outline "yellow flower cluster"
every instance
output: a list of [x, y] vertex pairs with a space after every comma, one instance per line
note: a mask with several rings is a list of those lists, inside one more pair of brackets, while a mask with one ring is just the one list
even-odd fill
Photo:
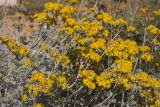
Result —
[[103, 30], [102, 34], [105, 38], [109, 38], [108, 37], [110, 33], [106, 28], [105, 30]]
[[133, 68], [133, 64], [132, 61], [126, 60], [117, 60], [113, 63], [115, 64], [115, 68], [113, 68], [113, 72], [121, 72], [126, 73], [131, 72]]
[[31, 64], [31, 60], [30, 59], [26, 59], [23, 63], [23, 65], [28, 66]]
[[99, 62], [101, 60], [101, 56], [96, 52], [92, 49], [90, 49], [88, 53], [82, 52], [82, 56], [87, 59], [90, 59], [96, 62]]
[[44, 107], [43, 104], [40, 103], [36, 103], [34, 107]]
[[142, 54], [141, 54], [140, 58], [145, 61], [151, 61], [153, 59], [153, 55], [152, 55], [149, 53], [144, 53]]
[[7, 44], [7, 46], [11, 52], [17, 55], [18, 54], [24, 56], [29, 56], [28, 48], [24, 46], [20, 45], [15, 42], [17, 41], [10, 38], [7, 36], [2, 36], [0, 39], [6, 46]]
[[159, 107], [160, 105], [160, 94], [157, 92], [155, 92], [152, 94], [151, 90], [145, 90], [141, 91], [140, 95], [142, 98], [146, 98], [148, 103], [149, 106], [150, 104], [150, 107]]
[[44, 12], [40, 12], [42, 13], [36, 13], [33, 17], [36, 21], [37, 23], [41, 25], [42, 24], [47, 23], [48, 24], [52, 24], [53, 22], [53, 14], [51, 14]]
[[158, 16], [160, 16], [160, 9], [156, 10], [153, 12], [153, 13]]
[[25, 102], [28, 100], [28, 95], [27, 94], [23, 94], [21, 97], [22, 101]]
[[71, 35], [75, 33], [75, 30], [71, 27], [65, 27], [60, 30], [64, 31], [67, 35]]
[[106, 24], [109, 24], [112, 20], [113, 19], [111, 15], [108, 14], [110, 13], [102, 13], [98, 15], [97, 18], [99, 20], [104, 20], [102, 21]]
[[135, 41], [129, 40], [130, 39], [124, 40], [119, 38], [119, 39], [112, 41], [114, 40], [109, 41], [109, 44], [106, 50], [106, 54], [107, 56], [111, 56], [116, 57], [120, 59], [132, 59], [138, 52], [138, 47]]
[[63, 16], [67, 15], [71, 15], [75, 13], [76, 12], [76, 8], [75, 8], [71, 6], [67, 6], [69, 5], [65, 6], [60, 10], [60, 14], [61, 12], [62, 16], [65, 15]]
[[90, 46], [92, 49], [101, 49], [105, 50], [106, 48], [106, 40], [102, 38], [98, 38], [97, 41], [91, 43]]
[[123, 87], [121, 88], [124, 88], [126, 90], [130, 90], [132, 87], [132, 83], [126, 78], [120, 78], [119, 81], [119, 85]]
[[67, 81], [65, 77], [64, 76], [60, 76], [56, 78], [56, 80], [59, 84], [59, 85], [63, 91], [64, 90], [67, 88]]
[[109, 89], [111, 87], [112, 79], [108, 78], [110, 77], [110, 73], [106, 72], [102, 72], [99, 76], [97, 75], [96, 74], [93, 70], [84, 70], [80, 72], [80, 77], [83, 78], [83, 85], [89, 88], [89, 89], [93, 89], [92, 90], [96, 88], [96, 84], [102, 89]]
[[149, 8], [140, 8], [140, 12], [145, 13], [149, 12]]
[[[103, 28], [102, 24], [96, 20], [95, 20], [91, 22], [87, 21], [83, 22], [79, 22], [79, 25], [82, 30], [86, 33], [86, 36], [80, 35], [77, 36], [78, 39], [74, 39], [79, 43], [79, 46], [76, 48], [81, 51], [81, 56], [87, 59], [91, 59], [93, 61], [99, 62], [101, 59], [101, 55], [95, 50], [100, 49], [102, 49], [104, 51], [106, 48], [106, 39], [101, 37], [96, 37], [96, 33], [97, 35]], [[106, 38], [109, 34], [109, 31], [105, 29], [104, 29], [102, 33], [104, 33], [104, 35]], [[95, 26], [97, 27], [94, 27]]]
[[86, 78], [92, 81], [96, 78], [96, 73], [92, 70], [84, 70], [80, 72], [80, 77]]
[[149, 54], [150, 48], [147, 46], [139, 46], [139, 51], [143, 53], [141, 55], [140, 53], [140, 58], [145, 61], [151, 61], [153, 58], [153, 54], [152, 56], [150, 52]]
[[112, 79], [108, 78], [110, 77], [110, 73], [106, 72], [102, 72], [98, 77], [97, 75], [96, 81], [97, 85], [103, 89], [109, 89], [111, 87]]
[[[89, 59], [93, 61], [99, 62], [101, 59], [101, 55], [96, 51], [99, 50], [103, 50], [103, 52], [106, 48], [106, 40], [109, 35], [109, 32], [106, 28], [105, 30], [101, 22], [96, 20], [92, 20], [94, 21], [88, 21], [76, 22], [75, 26], [78, 26], [75, 28], [79, 28], [79, 30], [83, 31], [85, 33], [85, 37], [83, 33], [83, 35], [77, 35], [77, 37], [75, 37], [79, 39], [74, 39], [78, 42], [79, 46], [76, 48], [81, 51], [81, 56], [87, 59]], [[101, 33], [102, 35], [98, 37], [97, 34], [98, 34]]]
[[[153, 58], [153, 57], [149, 52], [150, 48], [147, 46], [138, 46], [135, 41], [128, 40], [118, 39], [114, 41], [110, 41], [109, 45], [106, 50], [106, 55], [109, 56], [116, 57], [120, 59], [130, 60], [130, 61], [134, 62], [135, 60], [135, 54], [136, 56], [139, 52], [143, 52], [140, 54], [140, 58], [143, 60], [147, 61], [151, 61]], [[124, 65], [125, 67], [125, 64], [121, 64]]]
[[63, 76], [59, 76], [55, 74], [50, 74], [47, 78], [44, 73], [40, 72], [35, 72], [37, 73], [34, 73], [30, 79], [31, 84], [30, 82], [30, 84], [25, 84], [25, 89], [26, 87], [30, 95], [30, 93], [32, 93], [36, 96], [41, 93], [44, 93], [48, 95], [52, 94], [53, 90], [52, 89], [53, 87], [56, 83], [59, 84], [59, 85], [63, 91], [64, 90], [67, 88], [67, 81], [65, 77]]
[[96, 73], [92, 70], [84, 70], [80, 72], [80, 77], [83, 78], [83, 82], [84, 86], [88, 87], [88, 88], [93, 90], [94, 89], [96, 88], [96, 83], [95, 85], [94, 81], [96, 77]]
[[128, 31], [130, 32], [134, 32], [136, 29], [136, 27], [134, 26], [128, 26]]
[[[47, 23], [48, 25], [53, 24], [54, 21], [56, 17], [60, 16], [59, 15], [65, 18], [68, 17], [69, 17], [76, 12], [76, 8], [75, 8], [71, 6], [66, 5], [65, 7], [64, 5], [57, 3], [53, 2], [50, 2], [46, 3], [44, 7], [45, 9], [44, 11], [40, 13], [37, 13], [32, 17], [35, 18], [36, 22], [38, 22], [40, 25], [43, 24]], [[54, 17], [53, 16], [53, 12], [57, 12], [59, 14]], [[67, 19], [67, 21], [74, 21], [71, 19]], [[70, 24], [69, 22], [68, 24]]]
[[52, 12], [53, 11], [60, 11], [60, 10], [62, 7], [62, 5], [58, 3], [51, 2], [47, 2], [44, 7], [45, 9]]
[[160, 33], [159, 31], [160, 31], [157, 27], [153, 25], [149, 25], [147, 28], [148, 31], [152, 34], [156, 35]]
[[160, 90], [160, 80], [158, 80], [155, 78], [151, 76], [144, 72], [140, 72], [135, 75], [136, 79], [136, 83], [141, 86], [146, 87], [152, 87], [152, 88]]
[[156, 95], [155, 99], [156, 99], [154, 103], [153, 107], [155, 106], [159, 107], [157, 106], [160, 106], [160, 93], [156, 92], [155, 93], [155, 97]]
[[[147, 97], [153, 107], [160, 107], [160, 80], [157, 79], [144, 72], [132, 73], [134, 66], [137, 70], [136, 64], [139, 64], [139, 57], [145, 61], [151, 61], [154, 57], [149, 53], [150, 49], [148, 46], [139, 46], [137, 42], [133, 40], [127, 39], [120, 39], [121, 31], [116, 38], [112, 39], [112, 35], [116, 33], [118, 29], [117, 28], [124, 25], [128, 28], [124, 30], [128, 33], [139, 32], [139, 29], [136, 30], [136, 26], [128, 26], [128, 22], [124, 18], [120, 18], [113, 20], [112, 16], [105, 12], [97, 15], [95, 20], [95, 13], [92, 18], [88, 20], [86, 16], [83, 20], [77, 21], [73, 15], [76, 13], [76, 9], [74, 7], [57, 3], [51, 2], [45, 3], [45, 11], [41, 13], [35, 14], [34, 18], [35, 17], [38, 23], [44, 24], [45, 23], [49, 24], [53, 23], [53, 19], [57, 23], [55, 24], [59, 25], [58, 21], [60, 21], [62, 26], [58, 30], [61, 37], [60, 39], [67, 35], [71, 35], [73, 36], [68, 36], [69, 40], [74, 39], [76, 43], [75, 47], [71, 50], [67, 51], [66, 55], [61, 54], [60, 51], [54, 51], [52, 48], [45, 44], [43, 44], [39, 47], [41, 52], [43, 51], [53, 57], [55, 63], [62, 62], [62, 66], [71, 69], [75, 70], [74, 67], [77, 68], [77, 61], [81, 61], [85, 62], [84, 70], [80, 71], [80, 76], [83, 85], [91, 90], [98, 90], [99, 88], [103, 90], [110, 90], [114, 92], [114, 89], [121, 90], [134, 93], [134, 89], [142, 97]], [[67, 78], [63, 75], [59, 75], [54, 73], [47, 75], [41, 72], [35, 72], [31, 77], [28, 84], [24, 84], [27, 90], [27, 94], [22, 94], [22, 101], [26, 102], [28, 98], [28, 93], [36, 96], [42, 93], [49, 95], [53, 94], [53, 87], [57, 85], [60, 89], [65, 90], [67, 89]], [[22, 55], [27, 55], [28, 50], [19, 48], [19, 46], [10, 39], [6, 37], [1, 37], [1, 41], [7, 45], [11, 51], [18, 53]], [[147, 29], [150, 33], [155, 35], [160, 34], [160, 30], [153, 25], [148, 25]], [[27, 58], [23, 61], [25, 66], [29, 66], [31, 63], [31, 59]], [[146, 13], [150, 10], [147, 8], [142, 8], [140, 11], [143, 13]], [[37, 103], [34, 107], [43, 107], [43, 104]], [[69, 63], [74, 60], [75, 60], [76, 64], [71, 64]], [[159, 15], [158, 9], [155, 13], [155, 15]], [[68, 55], [71, 55], [70, 51], [74, 53], [73, 57]], [[75, 85], [79, 84], [79, 82], [75, 81]], [[79, 0], [72, 0], [73, 2], [77, 2]], [[108, 57], [108, 66], [106, 63]], [[95, 72], [98, 68], [99, 72]], [[155, 92], [151, 92], [152, 88]], [[15, 44], [12, 47], [11, 43]], [[115, 26], [109, 26], [113, 24]], [[111, 32], [111, 38], [109, 36]], [[12, 51], [16, 48], [17, 50]], [[154, 97], [153, 93], [156, 94]], [[71, 59], [74, 57], [75, 59]]]
[[80, 23], [80, 28], [85, 32], [87, 36], [92, 36], [97, 35], [99, 31], [101, 31], [104, 27], [103, 28], [102, 23], [96, 20], [95, 20], [91, 22], [87, 21], [85, 21]]
[[79, 38], [77, 41], [79, 44], [84, 45], [90, 42], [95, 42], [93, 41], [97, 40], [92, 37], [89, 37], [85, 38]]
[[70, 17], [66, 17], [66, 21], [67, 25], [72, 27], [76, 24], [76, 20], [74, 18]]
[[120, 18], [116, 19], [113, 23], [113, 25], [117, 26], [120, 25], [127, 25], [129, 23], [123, 18]]
[[[83, 80], [83, 85], [87, 87], [92, 90], [96, 88], [96, 85], [100, 87], [102, 90], [111, 88], [111, 85], [117, 83], [118, 86], [125, 90], [130, 90], [134, 84], [135, 85], [138, 87], [141, 87], [141, 88], [138, 88], [141, 90], [143, 86], [144, 87], [147, 88], [150, 88], [148, 87], [155, 89], [160, 90], [160, 80], [157, 79], [151, 76], [144, 72], [141, 72], [134, 74], [130, 72], [126, 71], [127, 73], [124, 74], [120, 72], [116, 72], [112, 71], [112, 72], [105, 71], [100, 73], [100, 75], [98, 75], [92, 70], [83, 70], [80, 72], [80, 76]], [[144, 88], [143, 90], [145, 90]]]
[[147, 52], [151, 50], [150, 49], [148, 46], [139, 46], [138, 49], [139, 47], [139, 51], [143, 52]]

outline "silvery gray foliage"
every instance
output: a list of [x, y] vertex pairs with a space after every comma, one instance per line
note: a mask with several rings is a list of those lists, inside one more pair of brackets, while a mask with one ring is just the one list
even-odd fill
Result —
[[[7, 47], [1, 43], [0, 48], [0, 68], [1, 66], [0, 73], [0, 88], [1, 92], [0, 96], [1, 102], [1, 107], [23, 107], [24, 105], [22, 104], [21, 97], [24, 91], [24, 84], [28, 82], [28, 80], [27, 78], [31, 76], [34, 72], [39, 71], [46, 72], [44, 73], [49, 74], [55, 72], [60, 72], [64, 69], [66, 69], [67, 72], [70, 69], [68, 68], [61, 68], [63, 67], [59, 64], [61, 63], [56, 63], [52, 57], [48, 54], [42, 50], [40, 50], [40, 43], [41, 45], [44, 41], [45, 42], [56, 52], [60, 52], [65, 55], [67, 51], [68, 48], [70, 48], [70, 47], [64, 48], [64, 45], [68, 44], [71, 42], [69, 41], [66, 42], [67, 38], [62, 39], [64, 40], [59, 39], [59, 35], [57, 31], [56, 32], [54, 28], [50, 28], [44, 27], [40, 29], [39, 29], [32, 35], [33, 37], [33, 42], [29, 42], [28, 45], [31, 56], [32, 61], [38, 63], [38, 67], [25, 67], [23, 64], [23, 60], [24, 62], [25, 58], [21, 57], [19, 59], [7, 49]], [[29, 102], [28, 107], [30, 104], [33, 105], [32, 102], [36, 99], [33, 97], [32, 96], [29, 100]]]

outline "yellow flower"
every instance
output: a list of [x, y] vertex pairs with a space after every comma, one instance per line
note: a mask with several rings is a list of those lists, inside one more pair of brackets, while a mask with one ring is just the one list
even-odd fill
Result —
[[34, 107], [45, 107], [40, 103], [36, 103]]
[[98, 14], [97, 19], [101, 20], [100, 19], [104, 21], [104, 23], [108, 24], [109, 23], [111, 22], [113, 18], [112, 17], [112, 16], [107, 13], [103, 13], [99, 15]]
[[47, 2], [44, 7], [45, 7], [46, 10], [51, 11], [59, 11], [62, 7], [62, 5], [58, 3], [51, 2]]
[[149, 9], [147, 8], [140, 8], [140, 12], [145, 13], [149, 12]]
[[156, 10], [153, 12], [153, 13], [158, 16], [160, 16], [160, 9]]
[[160, 84], [159, 80], [154, 77], [153, 77], [145, 72], [140, 72], [135, 75], [136, 79], [136, 81], [140, 86], [147, 87], [151, 87], [155, 89], [159, 89], [158, 90], [160, 89]]
[[108, 38], [108, 37], [110, 33], [106, 28], [102, 33], [104, 36], [104, 37]]
[[77, 21], [73, 27], [74, 30], [77, 31], [80, 29], [79, 23]]
[[52, 73], [49, 77], [51, 80], [55, 80], [57, 76], [57, 75]]
[[85, 39], [83, 38], [78, 40], [79, 44], [84, 45], [85, 43]]
[[119, 81], [121, 85], [122, 84], [125, 89], [127, 90], [131, 89], [132, 85], [129, 81], [129, 80], [125, 78], [121, 78]]
[[149, 25], [147, 28], [148, 31], [152, 34], [159, 34], [159, 30], [156, 26], [152, 25]]
[[160, 99], [158, 99], [157, 101], [156, 99], [155, 105], [158, 107], [160, 106]]
[[23, 94], [21, 98], [23, 102], [26, 102], [28, 98], [28, 95], [27, 94]]
[[85, 58], [90, 59], [96, 62], [99, 62], [101, 60], [101, 56], [97, 53], [91, 49], [90, 49], [88, 54], [83, 53], [82, 56]]
[[64, 66], [69, 64], [70, 62], [70, 60], [68, 56], [63, 56], [62, 61], [62, 62]]
[[125, 19], [121, 18], [119, 18], [115, 20], [114, 23], [116, 25], [127, 25], [128, 23]]
[[140, 58], [145, 61], [150, 61], [154, 58], [153, 57], [150, 53], [145, 53], [141, 55]]
[[64, 7], [60, 10], [61, 15], [62, 14], [67, 15], [71, 15], [75, 13], [76, 11], [76, 9], [74, 7], [70, 6], [66, 6]]
[[79, 46], [75, 49], [84, 51], [86, 48], [85, 47], [81, 47]]
[[29, 53], [27, 53], [28, 49], [28, 48], [20, 45], [16, 43], [16, 39], [12, 39], [7, 36], [2, 36], [0, 39], [0, 41], [1, 39], [3, 43], [4, 42], [12, 53], [17, 54], [19, 54], [25, 56], [27, 55], [28, 57]]
[[23, 63], [25, 66], [29, 66], [31, 64], [31, 60], [30, 59], [26, 59]]
[[93, 8], [89, 8], [88, 12], [91, 13], [96, 13], [97, 11], [97, 10], [94, 6]]
[[136, 30], [136, 27], [132, 26], [129, 26], [128, 29], [128, 31], [133, 32]]
[[64, 76], [60, 76], [56, 78], [57, 82], [59, 82], [59, 84], [63, 91], [64, 90], [67, 88], [67, 81], [65, 77]]
[[101, 56], [97, 53], [93, 51], [90, 51], [88, 55], [91, 60], [98, 62], [101, 60]]
[[2, 36], [0, 39], [1, 40], [4, 42], [7, 42], [11, 39], [9, 37], [5, 35], [6, 36]]
[[83, 85], [87, 87], [92, 90], [94, 90], [96, 87], [95, 82], [94, 84], [91, 80], [87, 79], [83, 79]]
[[106, 40], [102, 38], [98, 38], [97, 41], [94, 42], [90, 44], [90, 47], [94, 49], [101, 49], [105, 50], [106, 48]]
[[65, 31], [65, 32], [67, 35], [71, 35], [76, 32], [75, 31], [72, 27], [66, 27], [61, 29], [64, 31]]
[[151, 51], [149, 50], [151, 49], [147, 46], [139, 46], [139, 50], [143, 52]]
[[80, 72], [80, 77], [82, 78], [86, 78], [92, 81], [96, 78], [96, 73], [92, 70], [84, 70]]
[[61, 76], [57, 76], [56, 74], [52, 74], [47, 77], [46, 78], [44, 74], [40, 72], [35, 72], [37, 73], [34, 73], [30, 79], [31, 84], [30, 82], [30, 84], [25, 84], [25, 88], [27, 88], [29, 93], [31, 94], [31, 93], [35, 96], [36, 96], [40, 93], [44, 93], [48, 95], [52, 95], [52, 89], [54, 85], [56, 82], [59, 83], [60, 86], [63, 90], [66, 89], [67, 85], [67, 79], [66, 81], [65, 77]]
[[39, 86], [38, 85], [30, 84], [25, 84], [25, 88], [27, 88], [30, 95], [32, 92], [34, 96], [37, 96], [39, 93]]
[[67, 18], [66, 19], [67, 25], [70, 26], [74, 26], [76, 23], [75, 19], [74, 19], [70, 17], [69, 17]]
[[44, 81], [45, 80], [45, 76], [44, 73], [40, 72], [35, 72], [37, 73], [34, 73], [30, 79], [32, 81]]
[[119, 37], [119, 39], [112, 41], [114, 40], [110, 40], [107, 47], [105, 48], [107, 48], [106, 51], [106, 55], [108, 56], [112, 56], [116, 57], [120, 59], [126, 59], [131, 58], [129, 59], [134, 59], [134, 57], [138, 52], [138, 47], [136, 42], [128, 39], [126, 40], [120, 39]]
[[113, 71], [115, 71], [127, 73], [132, 71], [133, 67], [133, 63], [131, 61], [127, 60], [117, 60], [113, 63], [116, 65], [114, 69], [113, 67]]
[[19, 51], [19, 54], [24, 56], [28, 55], [27, 54], [28, 49], [25, 47], [21, 47]]
[[111, 80], [109, 80], [105, 75], [104, 76], [102, 72], [100, 76], [97, 76], [96, 81], [97, 85], [103, 89], [107, 89], [111, 87]]
[[[87, 21], [81, 22], [80, 25], [81, 29], [85, 32], [87, 36], [94, 36], [94, 35], [98, 34], [99, 31], [105, 28], [103, 27], [101, 22], [96, 20], [95, 20], [91, 22]], [[95, 28], [95, 26], [96, 26], [96, 27]]]
[[32, 17], [35, 19], [38, 24], [45, 24], [43, 23], [52, 24], [53, 22], [53, 14], [49, 14], [45, 12], [40, 12], [42, 13], [37, 13]]

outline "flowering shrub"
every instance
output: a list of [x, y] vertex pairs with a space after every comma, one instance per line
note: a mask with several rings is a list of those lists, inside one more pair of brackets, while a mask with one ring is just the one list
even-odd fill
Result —
[[[34, 22], [37, 29], [32, 32], [32, 39], [26, 44], [22, 43], [16, 38], [1, 35], [0, 38], [1, 43], [0, 50], [4, 55], [2, 53], [2, 59], [8, 58], [9, 61], [2, 60], [2, 65], [8, 64], [10, 66], [2, 67], [1, 79], [2, 86], [1, 90], [2, 94], [2, 100], [4, 106], [32, 106], [39, 107], [62, 106], [119, 106], [123, 107], [128, 106], [139, 106], [160, 107], [160, 77], [158, 77], [160, 68], [160, 29], [158, 26], [160, 14], [159, 8], [158, 10], [146, 8], [138, 8], [133, 15], [125, 16], [119, 7], [117, 11], [113, 12], [108, 7], [112, 8], [112, 4], [107, 6], [107, 10], [102, 7], [101, 1], [92, 0], [88, 1], [87, 9], [82, 12], [76, 6], [82, 6], [83, 1], [77, 0], [68, 0], [70, 1], [60, 3], [56, 2], [49, 2], [44, 5], [44, 11], [33, 15]], [[13, 94], [14, 88], [16, 93]]]

